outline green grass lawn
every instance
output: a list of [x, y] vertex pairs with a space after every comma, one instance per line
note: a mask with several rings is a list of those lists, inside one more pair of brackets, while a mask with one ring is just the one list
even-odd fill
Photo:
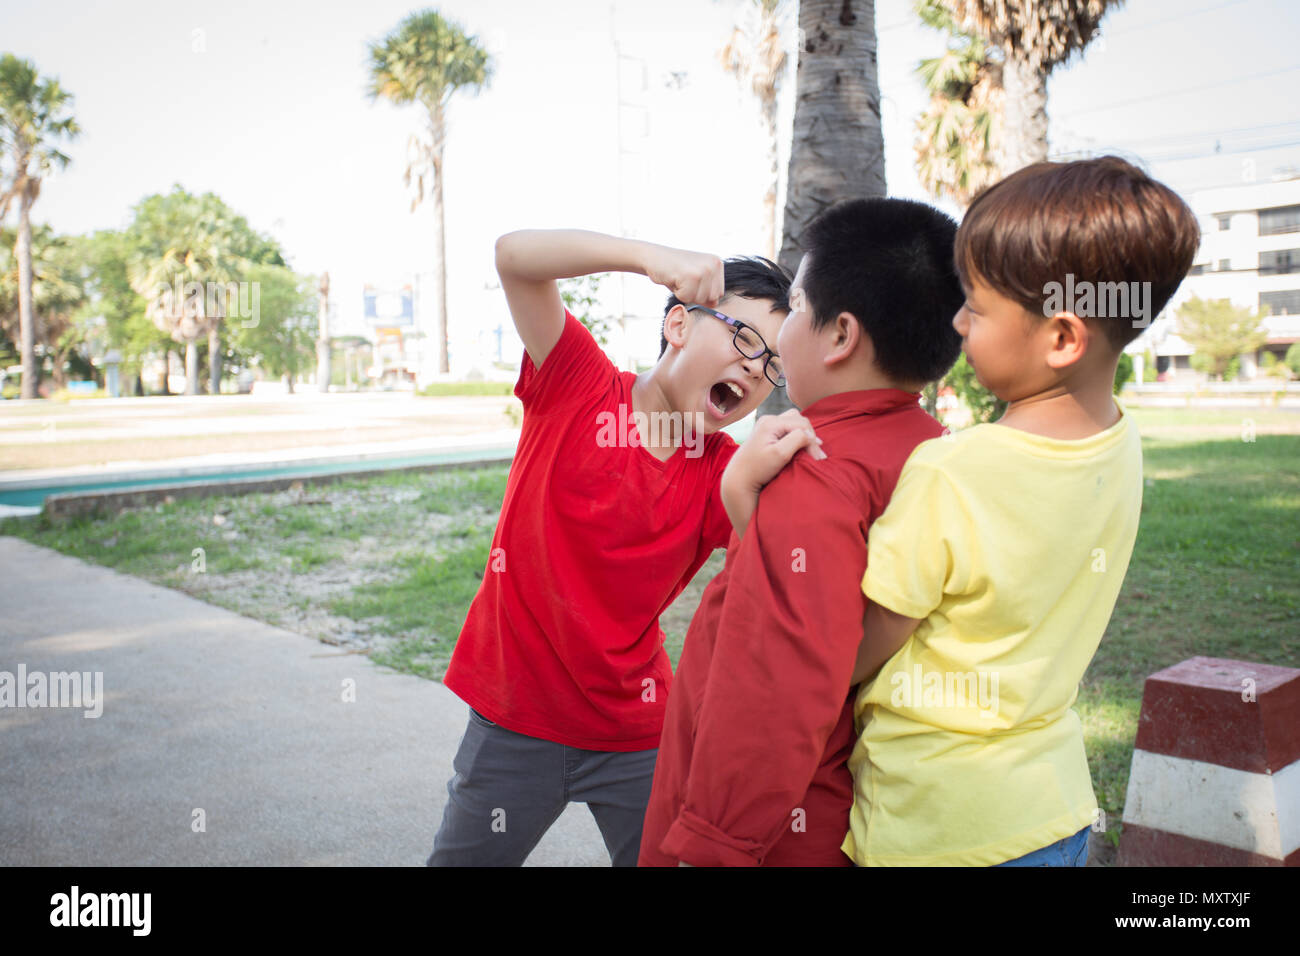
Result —
[[1110, 625], [1083, 682], [1076, 708], [1084, 723], [1095, 791], [1108, 816], [1116, 822], [1122, 811], [1145, 676], [1193, 656], [1221, 657], [1294, 667], [1300, 666], [1300, 435], [1260, 435], [1252, 442], [1240, 438], [1205, 441], [1144, 440], [1145, 486], [1141, 523], [1133, 558]]
[[[181, 501], [105, 517], [50, 524], [45, 518], [4, 520], [0, 531], [185, 591], [256, 617], [315, 633], [310, 626], [285, 622], [286, 607], [313, 608], [333, 623], [344, 622], [386, 639], [371, 651], [375, 660], [411, 674], [440, 678], [484, 569], [507, 475], [505, 467], [474, 471], [409, 473], [277, 494]], [[1145, 484], [1141, 524], [1135, 552], [1111, 623], [1081, 686], [1076, 707], [1084, 724], [1094, 787], [1114, 835], [1118, 835], [1144, 679], [1153, 672], [1197, 654], [1300, 667], [1300, 434], [1265, 434], [1262, 425], [1300, 432], [1300, 417], [1274, 411], [1189, 412], [1134, 409], [1135, 420], [1154, 434], [1144, 438]], [[718, 551], [662, 620], [674, 665], [702, 588], [722, 565]], [[192, 548], [205, 548], [206, 574], [192, 574]], [[222, 578], [256, 583], [221, 590], [213, 585]], [[1251, 417], [1259, 434], [1239, 429]]]

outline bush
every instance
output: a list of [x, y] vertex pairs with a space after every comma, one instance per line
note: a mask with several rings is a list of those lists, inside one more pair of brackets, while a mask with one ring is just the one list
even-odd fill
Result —
[[1292, 377], [1292, 373], [1284, 361], [1280, 361], [1273, 351], [1265, 350], [1261, 356], [1260, 365], [1260, 371], [1262, 375], [1279, 379], [1285, 381]]
[[559, 291], [566, 308], [588, 329], [599, 345], [606, 347], [611, 327], [607, 319], [595, 316], [591, 313], [599, 306], [600, 282], [609, 275], [604, 273], [559, 280], [558, 285]]
[[995, 421], [1006, 411], [1007, 403], [999, 399], [981, 385], [963, 352], [944, 380], [946, 385], [952, 387], [957, 396], [971, 411], [973, 424]]
[[108, 396], [107, 392], [100, 388], [96, 388], [93, 392], [81, 391], [71, 391], [68, 389], [64, 388], [55, 391], [51, 394], [50, 399], [57, 402], [65, 402], [86, 399], [104, 398]]
[[[1218, 366], [1213, 356], [1200, 352], [1196, 352], [1189, 358], [1189, 364], [1193, 370], [1203, 373], [1212, 381], [1215, 377], [1215, 371]], [[1236, 380], [1239, 374], [1241, 362], [1240, 356], [1236, 356], [1228, 361], [1222, 375], [1221, 382], [1231, 382]]]
[[512, 395], [515, 383], [507, 382], [434, 382], [419, 390], [417, 394], [427, 397], [450, 396]]
[[1133, 369], [1134, 363], [1131, 355], [1126, 352], [1122, 352], [1119, 357], [1113, 387], [1114, 394], [1119, 394], [1125, 384], [1133, 378]]
[[1300, 341], [1290, 345], [1285, 355], [1283, 362], [1291, 371], [1295, 376], [1300, 376]]

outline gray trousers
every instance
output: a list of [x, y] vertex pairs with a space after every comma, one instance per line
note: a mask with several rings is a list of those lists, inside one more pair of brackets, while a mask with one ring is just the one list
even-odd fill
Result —
[[448, 800], [427, 866], [520, 866], [570, 801], [588, 804], [615, 867], [637, 865], [644, 816], [651, 789], [657, 751], [611, 752], [584, 750], [512, 732], [489, 721], [471, 709], [468, 726], [453, 762], [454, 775], [448, 785]]

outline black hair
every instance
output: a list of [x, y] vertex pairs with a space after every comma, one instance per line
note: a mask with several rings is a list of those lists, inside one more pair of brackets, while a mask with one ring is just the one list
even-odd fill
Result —
[[[768, 299], [772, 301], [771, 313], [789, 314], [790, 309], [788, 299], [792, 277], [783, 267], [763, 257], [754, 256], [730, 258], [724, 261], [724, 297], [737, 297], [754, 300]], [[665, 308], [665, 319], [674, 306], [690, 304], [681, 302], [675, 295], [670, 295]], [[661, 357], [666, 351], [668, 344], [661, 329]]]
[[844, 201], [821, 213], [805, 230], [801, 242], [807, 257], [802, 287], [808, 298], [813, 329], [823, 328], [842, 312], [852, 313], [873, 342], [877, 365], [887, 376], [900, 382], [935, 381], [948, 372], [960, 353], [962, 339], [951, 322], [965, 299], [952, 256], [957, 222], [928, 204], [902, 199], [873, 198]]

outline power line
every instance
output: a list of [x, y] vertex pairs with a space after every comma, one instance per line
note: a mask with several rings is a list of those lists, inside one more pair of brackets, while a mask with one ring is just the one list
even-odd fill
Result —
[[1151, 154], [1138, 149], [1127, 148], [1119, 140], [1112, 146], [1098, 145], [1095, 140], [1087, 146], [1053, 151], [1052, 159], [1062, 159], [1074, 156], [1093, 156], [1102, 155], [1108, 152], [1122, 152], [1141, 158], [1143, 162], [1154, 163], [1177, 162], [1198, 159], [1205, 159], [1300, 146], [1300, 140], [1271, 143], [1257, 146], [1217, 150], [1205, 152], [1189, 152], [1165, 154]]
[[903, 20], [884, 26], [876, 26], [876, 34], [890, 32], [910, 26], [919, 27], [924, 27], [929, 26], [922, 22], [919, 17], [916, 17]]
[[1239, 134], [1246, 134], [1288, 127], [1295, 127], [1300, 126], [1300, 119], [1284, 122], [1221, 130], [1209, 129], [1177, 134], [1135, 139], [1124, 139], [1119, 141], [1132, 145], [1142, 144], [1153, 145], [1158, 145], [1177, 142], [1194, 141], [1210, 137], [1217, 139]]
[[1182, 13], [1176, 15], [1143, 22], [1134, 26], [1124, 28], [1123, 32], [1112, 34], [1116, 37], [1120, 37], [1164, 23], [1184, 20], [1191, 17], [1247, 2], [1247, 0], [1228, 0], [1226, 2]]
[[1300, 70], [1300, 65], [1211, 83], [1195, 87], [1188, 87], [1110, 103], [1070, 112], [1064, 117], [1073, 117], [1101, 111], [1124, 107], [1163, 98], [1222, 88], [1240, 83], [1284, 74]]
[[[1068, 135], [1052, 137], [1054, 141], [1083, 141], [1089, 144], [1088, 149], [1116, 149], [1142, 156], [1146, 161], [1177, 161], [1185, 159], [1204, 158], [1288, 148], [1300, 144], [1300, 140], [1293, 138], [1274, 139], [1266, 142], [1223, 143], [1224, 137], [1210, 132], [1200, 139], [1212, 138], [1216, 146], [1212, 149], [1197, 148], [1194, 141], [1183, 143], [1179, 137], [1171, 141], [1168, 150], [1160, 152], [1161, 140], [1149, 140], [1144, 143], [1120, 138], [1103, 140], [1096, 137], [1066, 131]], [[1295, 137], [1294, 131], [1287, 136]]]
[[1222, 149], [1207, 153], [1185, 152], [1181, 154], [1176, 153], [1167, 155], [1154, 155], [1140, 154], [1150, 162], [1172, 162], [1232, 155], [1300, 146], [1300, 140], [1292, 140], [1284, 142], [1278, 142], [1255, 146], [1232, 149]]
[[1240, 156], [1244, 152], [1264, 152], [1270, 150], [1285, 150], [1289, 147], [1300, 146], [1300, 139], [1292, 139], [1282, 143], [1266, 143], [1261, 146], [1250, 146], [1239, 148], [1235, 150], [1217, 150], [1213, 152], [1193, 152], [1173, 153], [1164, 156], [1158, 155], [1150, 156], [1140, 153], [1151, 163], [1182, 163], [1187, 160], [1200, 159], [1212, 159], [1217, 156]]

